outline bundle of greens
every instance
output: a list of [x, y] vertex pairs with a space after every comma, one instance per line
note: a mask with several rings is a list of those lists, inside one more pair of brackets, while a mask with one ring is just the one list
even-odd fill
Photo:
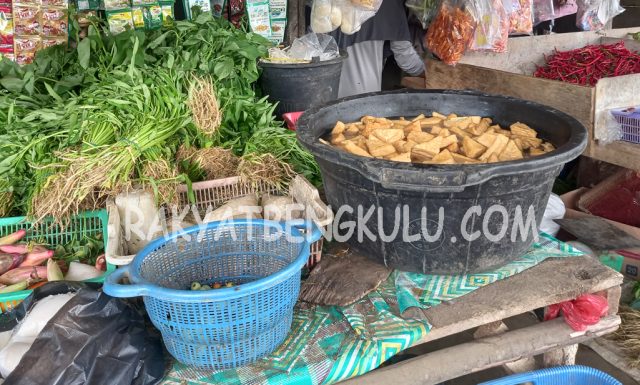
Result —
[[[312, 156], [297, 144], [294, 134], [286, 131], [273, 115], [275, 106], [256, 93], [255, 83], [259, 76], [257, 60], [267, 54], [269, 42], [256, 34], [237, 29], [226, 21], [214, 18], [209, 14], [200, 14], [192, 21], [180, 21], [156, 31], [129, 31], [113, 36], [97, 23], [89, 27], [87, 36], [72, 49], [56, 46], [38, 52], [33, 64], [21, 67], [5, 59], [0, 59], [0, 215], [27, 213], [39, 220], [49, 215], [62, 219], [83, 209], [97, 207], [105, 197], [139, 184], [153, 189], [161, 204], [171, 200], [175, 184], [190, 181], [195, 173], [179, 172], [176, 154], [179, 148], [195, 151], [214, 148], [229, 151], [236, 155], [271, 153], [317, 183], [319, 173]], [[199, 172], [195, 177], [205, 178], [216, 173]]]

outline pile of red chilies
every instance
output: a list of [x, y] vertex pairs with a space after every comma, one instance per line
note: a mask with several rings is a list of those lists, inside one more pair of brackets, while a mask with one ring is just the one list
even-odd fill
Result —
[[640, 73], [640, 55], [625, 48], [624, 41], [609, 45], [592, 45], [570, 51], [560, 52], [556, 51], [551, 57], [545, 57], [547, 65], [543, 67], [538, 67], [534, 74], [535, 77], [557, 80], [574, 84], [594, 86], [599, 79], [603, 78]]

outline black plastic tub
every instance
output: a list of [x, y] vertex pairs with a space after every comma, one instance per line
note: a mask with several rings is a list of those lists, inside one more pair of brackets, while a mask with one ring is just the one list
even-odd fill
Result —
[[276, 113], [279, 118], [283, 113], [304, 111], [312, 107], [321, 105], [337, 99], [343, 62], [348, 56], [344, 52], [340, 57], [315, 63], [301, 64], [260, 62], [259, 65], [262, 69], [260, 84], [263, 91], [273, 103], [277, 102]]
[[[348, 242], [352, 248], [390, 267], [401, 270], [431, 274], [453, 274], [487, 271], [510, 262], [527, 251], [536, 238], [533, 222], [540, 224], [555, 178], [565, 163], [579, 156], [586, 147], [588, 131], [575, 119], [559, 111], [536, 103], [508, 97], [489, 95], [468, 91], [430, 90], [403, 90], [399, 91], [368, 94], [339, 100], [304, 112], [297, 124], [298, 138], [314, 155], [321, 169], [326, 195], [336, 217], [334, 239]], [[355, 156], [318, 140], [329, 133], [337, 121], [349, 122], [358, 120], [365, 115], [384, 117], [412, 117], [433, 112], [486, 116], [505, 127], [519, 120], [537, 130], [540, 137], [554, 144], [557, 150], [540, 156], [514, 161], [489, 164], [457, 165], [426, 165], [396, 162]], [[372, 206], [375, 210], [367, 222], [365, 215]], [[349, 229], [355, 226], [349, 221], [356, 221], [353, 237], [348, 236]], [[362, 221], [358, 222], [358, 206], [362, 206]]]

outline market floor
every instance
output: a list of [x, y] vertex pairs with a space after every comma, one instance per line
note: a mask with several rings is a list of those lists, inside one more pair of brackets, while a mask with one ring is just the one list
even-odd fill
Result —
[[[620, 381], [623, 385], [640, 385], [640, 383], [627, 375], [623, 372], [603, 359], [596, 353], [588, 347], [581, 345], [577, 357], [577, 364], [589, 366], [604, 371]], [[424, 354], [450, 346], [452, 346], [469, 341], [473, 339], [472, 330], [409, 349], [405, 352], [405, 357]], [[504, 377], [508, 374], [501, 368], [492, 369], [472, 374], [452, 380], [446, 382], [440, 385], [476, 385], [481, 382]], [[506, 323], [511, 328], [519, 328], [538, 322], [533, 314], [525, 314], [509, 319]]]

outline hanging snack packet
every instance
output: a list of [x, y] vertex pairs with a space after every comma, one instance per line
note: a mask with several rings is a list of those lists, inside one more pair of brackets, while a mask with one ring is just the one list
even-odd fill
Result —
[[448, 0], [444, 0], [436, 16], [430, 26], [425, 37], [428, 49], [445, 63], [451, 65], [455, 64], [460, 60], [473, 37], [476, 22], [472, 14], [466, 9], [462, 3]]
[[115, 35], [124, 32], [128, 29], [133, 29], [134, 27], [132, 12], [127, 10], [128, 11], [107, 12], [107, 21], [109, 26], [110, 34]]
[[41, 38], [41, 48], [43, 49], [48, 48], [53, 46], [67, 44], [67, 38], [65, 37], [49, 37], [45, 38]]
[[[11, 6], [8, 4], [6, 5], [0, 5], [0, 53], [13, 53], [14, 36], [13, 17]], [[10, 47], [10, 51], [7, 49]]]
[[38, 35], [40, 32], [40, 11], [39, 6], [31, 5], [14, 5], [14, 31], [15, 35]]
[[137, 29], [143, 29], [145, 28], [145, 24], [144, 13], [143, 8], [139, 6], [134, 6], [131, 11], [131, 15], [133, 23], [134, 28]]
[[509, 20], [501, 0], [471, 0], [469, 5], [477, 21], [477, 25], [474, 33], [474, 37], [471, 41], [469, 48], [474, 51], [483, 50], [497, 52], [506, 52], [509, 30]]
[[149, 30], [153, 30], [158, 29], [162, 26], [163, 21], [162, 16], [162, 9], [159, 5], [156, 5], [143, 8], [144, 16], [144, 23], [145, 29]]
[[44, 8], [41, 12], [42, 35], [46, 37], [59, 37], [67, 35], [68, 25], [68, 14], [66, 9], [58, 8]]
[[60, 7], [66, 9], [67, 9], [68, 5], [68, 4], [67, 0], [41, 0], [41, 5], [45, 7]]
[[621, 7], [619, 0], [577, 0], [576, 26], [584, 31], [596, 31], [604, 29], [607, 23], [616, 16], [624, 12], [624, 8]]
[[163, 4], [161, 5], [162, 13], [163, 26], [168, 26], [172, 24], [174, 18], [173, 5], [171, 4]]
[[14, 40], [15, 42], [15, 61], [20, 65], [24, 65], [32, 63], [34, 59], [36, 51], [40, 48], [41, 40], [39, 36], [16, 36]]
[[[510, 25], [509, 34], [526, 34], [531, 35], [533, 32], [533, 0], [505, 0], [505, 8], [508, 12], [510, 20]], [[506, 3], [509, 3], [507, 7]]]
[[124, 10], [129, 8], [130, 4], [129, 0], [104, 0], [104, 9], [107, 10]]
[[251, 2], [247, 1], [247, 12], [251, 29], [255, 33], [269, 39], [271, 36], [271, 25], [269, 5], [269, 1], [263, 1]]

